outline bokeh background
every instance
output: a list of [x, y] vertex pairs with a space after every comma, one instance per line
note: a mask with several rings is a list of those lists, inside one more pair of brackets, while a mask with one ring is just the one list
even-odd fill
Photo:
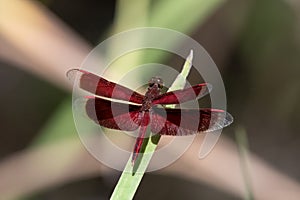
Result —
[[[228, 110], [235, 118], [234, 124], [224, 130], [221, 138], [213, 152], [204, 160], [197, 160], [198, 140], [184, 156], [172, 165], [158, 172], [146, 174], [134, 199], [273, 199], [300, 199], [300, 162], [299, 158], [300, 146], [299, 125], [300, 101], [300, 1], [294, 0], [193, 0], [179, 1], [167, 0], [161, 1], [155, 0], [79, 1], [63, 0], [0, 0], [0, 129], [0, 199], [24, 199], [28, 200], [43, 199], [108, 199], [121, 173], [107, 168], [90, 156], [79, 141], [73, 122], [71, 106], [71, 85], [65, 77], [66, 70], [79, 66], [90, 50], [105, 38], [121, 31], [136, 27], [153, 26], [173, 29], [187, 34], [202, 44], [214, 60], [222, 74], [227, 94]], [[162, 56], [160, 61], [179, 68], [183, 62], [174, 56]]]

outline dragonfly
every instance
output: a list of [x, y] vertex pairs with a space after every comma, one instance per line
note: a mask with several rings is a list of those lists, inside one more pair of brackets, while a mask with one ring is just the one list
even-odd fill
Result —
[[77, 77], [79, 87], [84, 90], [94, 95], [92, 96], [86, 96], [85, 107], [87, 116], [97, 124], [106, 128], [124, 131], [134, 131], [138, 130], [138, 135], [135, 143], [131, 160], [132, 164], [134, 164], [140, 152], [147, 130], [148, 126], [153, 134], [157, 134], [171, 136], [182, 136], [191, 135], [219, 130], [229, 125], [233, 122], [233, 117], [227, 112], [223, 110], [210, 108], [189, 109], [177, 108], [169, 108], [167, 105], [179, 104], [198, 99], [208, 94], [211, 89], [211, 85], [207, 83], [198, 84], [181, 90], [177, 90], [164, 93], [162, 91], [164, 84], [162, 79], [158, 77], [153, 77], [149, 80], [147, 90], [144, 95], [139, 93], [119, 84], [110, 81], [93, 73], [79, 69], [72, 69], [67, 72], [67, 76], [71, 79]]

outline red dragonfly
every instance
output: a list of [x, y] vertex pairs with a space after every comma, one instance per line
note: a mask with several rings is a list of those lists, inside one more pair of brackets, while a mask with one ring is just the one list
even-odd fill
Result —
[[148, 87], [147, 92], [143, 95], [128, 88], [107, 80], [92, 73], [78, 69], [72, 69], [66, 74], [70, 78], [74, 78], [76, 75], [79, 76], [79, 87], [82, 89], [94, 94], [94, 96], [85, 97], [87, 100], [85, 106], [87, 116], [101, 126], [111, 129], [127, 131], [133, 131], [138, 129], [138, 136], [134, 148], [132, 158], [132, 165], [135, 162], [141, 149], [143, 141], [146, 135], [146, 130], [149, 125], [152, 133], [163, 135], [180, 136], [196, 134], [203, 132], [208, 132], [217, 130], [227, 126], [232, 123], [233, 119], [230, 114], [223, 110], [207, 108], [193, 109], [165, 108], [164, 105], [173, 104], [178, 104], [197, 99], [204, 96], [210, 92], [211, 85], [205, 83], [199, 84], [182, 90], [178, 90], [161, 94], [161, 90], [163, 87], [163, 82], [161, 78], [156, 77], [152, 77], [148, 83]]

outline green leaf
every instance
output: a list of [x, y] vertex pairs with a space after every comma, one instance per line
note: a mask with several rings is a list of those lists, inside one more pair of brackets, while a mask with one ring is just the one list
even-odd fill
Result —
[[[133, 166], [131, 162], [131, 159], [129, 159], [121, 176], [117, 184], [111, 197], [111, 200], [128, 199], [132, 199], [138, 187], [147, 168], [158, 144], [161, 135], [156, 134], [144, 140], [142, 149], [140, 155]], [[188, 75], [192, 65], [193, 52], [192, 49], [189, 55], [186, 60], [181, 73], [177, 77], [168, 91], [183, 89], [186, 83], [186, 79]], [[151, 134], [149, 128], [146, 134]]]

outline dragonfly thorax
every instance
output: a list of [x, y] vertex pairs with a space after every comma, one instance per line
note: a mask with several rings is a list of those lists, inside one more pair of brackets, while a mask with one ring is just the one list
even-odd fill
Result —
[[152, 100], [158, 96], [159, 96], [163, 87], [163, 82], [161, 78], [157, 77], [153, 77], [149, 80], [148, 85], [148, 89], [143, 100], [142, 106], [141, 110], [146, 111], [144, 110], [149, 110], [152, 106]]

